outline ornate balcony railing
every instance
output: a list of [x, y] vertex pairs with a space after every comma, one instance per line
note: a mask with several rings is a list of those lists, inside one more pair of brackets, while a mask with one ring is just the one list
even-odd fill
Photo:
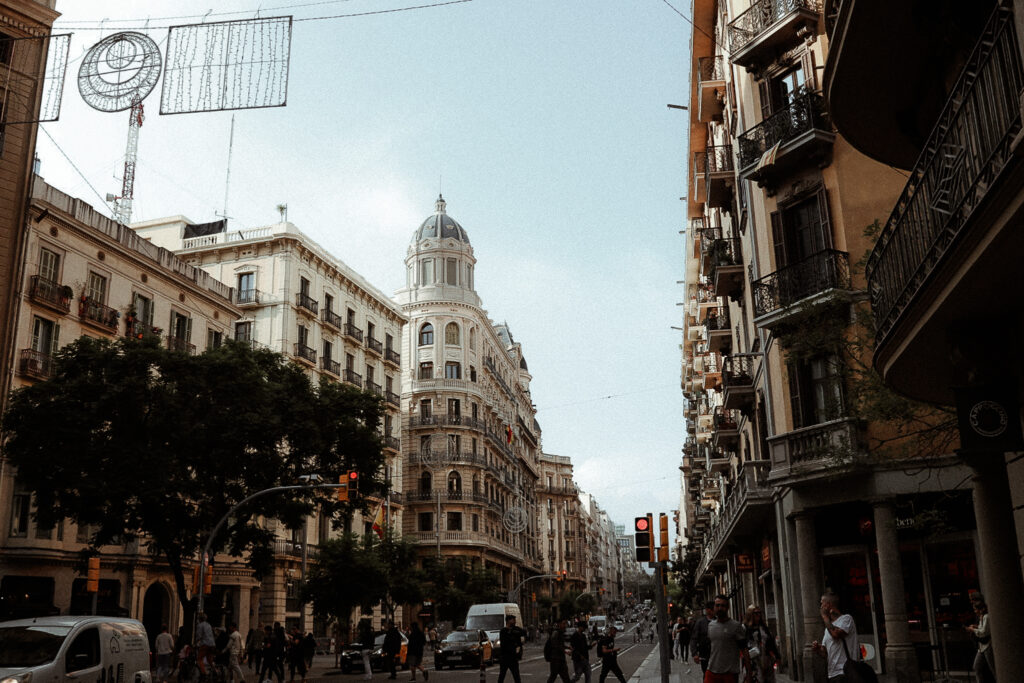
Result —
[[348, 321], [344, 326], [344, 334], [360, 342], [363, 342], [363, 331], [354, 324]]
[[294, 343], [294, 355], [300, 358], [315, 364], [317, 356], [315, 349], [306, 345], [299, 343]]
[[724, 430], [731, 431], [739, 429], [735, 411], [723, 408], [720, 406], [715, 408], [713, 415], [714, 426], [716, 430]]
[[74, 292], [68, 287], [37, 275], [31, 277], [29, 295], [32, 300], [64, 313], [68, 313], [70, 309], [70, 302]]
[[712, 271], [717, 268], [725, 266], [742, 266], [742, 259], [741, 242], [739, 238], [722, 238], [713, 240], [710, 244], [708, 250], [709, 258]]
[[367, 379], [365, 383], [365, 389], [370, 392], [378, 396], [383, 396], [383, 389], [381, 385], [373, 382]]
[[308, 310], [314, 314], [318, 313], [318, 301], [312, 298], [308, 295], [300, 292], [296, 294], [296, 306], [302, 309]]
[[709, 310], [705, 319], [705, 326], [708, 333], [715, 331], [730, 330], [730, 318], [728, 306], [720, 306]]
[[384, 436], [384, 442], [385, 448], [397, 451], [400, 450], [400, 438], [392, 436]]
[[760, 0], [752, 5], [728, 25], [729, 48], [731, 53], [736, 53], [746, 47], [775, 24], [790, 14], [799, 10], [814, 12], [820, 12], [820, 4], [815, 0]]
[[714, 56], [700, 57], [698, 60], [698, 66], [699, 82], [716, 81], [721, 81], [725, 79], [726, 71], [726, 58], [722, 55], [716, 55]]
[[118, 311], [111, 307], [107, 306], [87, 297], [81, 297], [79, 304], [79, 316], [83, 321], [91, 323], [108, 331], [116, 333], [120, 315]]
[[799, 301], [831, 289], [841, 289], [846, 290], [850, 288], [849, 258], [847, 253], [834, 250], [823, 250], [795, 264], [787, 266], [752, 283], [755, 317], [763, 316], [791, 305]]
[[879, 344], [884, 339], [929, 277], [943, 264], [952, 247], [958, 243], [997, 175], [1013, 158], [1012, 143], [1022, 130], [1019, 94], [1024, 87], [1024, 72], [1014, 26], [1014, 10], [999, 4], [973, 50], [911, 173], [910, 177], [868, 259], [866, 271]]
[[378, 354], [376, 355], [381, 355], [383, 351], [383, 346], [382, 342], [372, 337], [367, 337], [366, 342], [367, 349], [372, 352]]
[[709, 562], [719, 554], [741, 515], [751, 504], [757, 502], [763, 504], [770, 503], [771, 488], [767, 481], [771, 461], [763, 460], [745, 462], [731, 485], [728, 493], [716, 517], [712, 522], [705, 553], [698, 576], [707, 570]]
[[327, 372], [336, 376], [340, 376], [341, 372], [340, 363], [331, 359], [326, 357], [321, 357], [321, 363], [322, 369]]
[[172, 351], [186, 353], [190, 355], [194, 355], [196, 351], [196, 346], [185, 339], [182, 339], [172, 335], [168, 335], [166, 339], [167, 348]]
[[723, 357], [723, 389], [753, 387], [753, 361], [760, 354], [734, 354]]
[[241, 305], [253, 305], [261, 303], [262, 293], [257, 289], [236, 290], [236, 304]]
[[400, 398], [398, 394], [392, 391], [385, 391], [385, 398], [388, 403], [396, 406], [400, 406]]
[[344, 381], [354, 385], [361, 388], [363, 384], [361, 375], [350, 369], [345, 369], [343, 377]]
[[23, 349], [20, 353], [18, 368], [18, 373], [24, 376], [32, 377], [38, 379], [47, 379], [53, 376], [53, 358], [50, 354], [30, 349]]
[[384, 353], [384, 358], [385, 362], [390, 363], [396, 366], [400, 365], [401, 358], [400, 354], [394, 351], [393, 349], [387, 348]]
[[331, 310], [326, 309], [322, 311], [322, 318], [324, 323], [339, 330], [343, 328], [343, 322], [341, 316]]
[[749, 169], [759, 163], [766, 152], [777, 144], [783, 145], [812, 130], [820, 130], [831, 133], [831, 126], [826, 116], [823, 98], [817, 92], [809, 92], [795, 98], [788, 106], [772, 114], [761, 122], [738, 137], [739, 151], [739, 164], [741, 170]]

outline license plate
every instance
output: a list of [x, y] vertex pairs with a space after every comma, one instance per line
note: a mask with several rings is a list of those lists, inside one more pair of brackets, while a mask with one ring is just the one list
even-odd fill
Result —
[[454, 661], [460, 660], [462, 659], [462, 655], [458, 654], [454, 654], [449, 656], [449, 660], [450, 659]]

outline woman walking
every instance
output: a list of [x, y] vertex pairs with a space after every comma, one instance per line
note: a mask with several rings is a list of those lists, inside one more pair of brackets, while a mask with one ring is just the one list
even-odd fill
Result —
[[752, 680], [756, 683], [775, 683], [775, 663], [780, 656], [775, 639], [764, 620], [761, 608], [755, 605], [750, 605], [747, 610], [745, 621], [748, 653], [750, 657], [752, 673]]
[[411, 629], [408, 636], [407, 651], [407, 664], [411, 674], [411, 680], [416, 681], [416, 670], [419, 669], [423, 676], [424, 681], [428, 680], [429, 675], [426, 669], [423, 665], [423, 656], [426, 643], [426, 637], [424, 633], [420, 628], [419, 623], [414, 621], [411, 625]]

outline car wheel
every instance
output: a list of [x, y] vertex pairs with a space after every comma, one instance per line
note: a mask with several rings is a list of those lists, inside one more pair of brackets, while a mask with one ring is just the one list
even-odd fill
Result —
[[342, 665], [342, 673], [348, 675], [346, 674], [350, 674], [352, 670], [350, 666], [346, 665]]

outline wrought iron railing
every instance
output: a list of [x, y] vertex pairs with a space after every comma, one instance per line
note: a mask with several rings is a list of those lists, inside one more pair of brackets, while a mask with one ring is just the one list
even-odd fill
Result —
[[105, 328], [113, 332], [117, 331], [120, 314], [117, 310], [113, 308], [100, 303], [88, 297], [84, 297], [80, 300], [79, 307], [79, 315], [82, 320], [87, 321]]
[[400, 406], [400, 398], [398, 394], [392, 391], [385, 391], [385, 398], [387, 402], [395, 406]]
[[745, 387], [753, 387], [753, 362], [758, 354], [733, 354], [724, 356], [723, 361], [723, 389]]
[[354, 371], [350, 369], [345, 369], [343, 377], [344, 381], [359, 387], [362, 387], [362, 376]]
[[365, 383], [365, 389], [370, 392], [374, 394], [379, 396], [383, 396], [383, 389], [381, 385], [371, 381], [368, 378]]
[[321, 358], [322, 369], [327, 372], [336, 376], [340, 376], [340, 363], [331, 359], [326, 357]]
[[705, 150], [694, 153], [694, 184], [701, 182], [710, 183], [710, 174], [719, 172], [730, 173], [734, 170], [732, 144], [708, 146]]
[[343, 327], [342, 317], [335, 312], [327, 309], [322, 312], [323, 321], [327, 324], [339, 330]]
[[317, 356], [315, 349], [306, 345], [299, 343], [294, 343], [294, 355], [315, 364]]
[[171, 335], [166, 337], [167, 348], [172, 351], [186, 353], [190, 355], [194, 355], [196, 350], [196, 346], [184, 339]]
[[715, 408], [713, 415], [713, 422], [716, 430], [736, 430], [738, 426], [736, 415], [736, 411], [719, 406]]
[[731, 53], [736, 53], [745, 47], [774, 25], [792, 12], [799, 10], [820, 11], [820, 3], [815, 0], [760, 0], [728, 24], [729, 47]]
[[297, 307], [305, 309], [315, 314], [318, 312], [318, 301], [312, 298], [308, 294], [300, 293], [296, 293], [296, 303]]
[[728, 306], [719, 306], [718, 308], [710, 309], [705, 320], [706, 332], [726, 330], [730, 329], [730, 319]]
[[1012, 8], [999, 4], [970, 56], [915, 165], [909, 179], [869, 257], [866, 272], [879, 342], [887, 335], [918, 290], [938, 267], [958, 240], [998, 174], [1013, 159], [1012, 142], [1021, 130], [1021, 114], [1018, 96], [1024, 86], [1024, 76]]
[[377, 354], [377, 355], [381, 355], [383, 350], [383, 346], [382, 342], [372, 337], [367, 337], [366, 341], [366, 345], [368, 350]]
[[722, 55], [714, 55], [716, 56], [700, 57], [698, 61], [699, 82], [714, 81], [721, 81], [725, 79], [726, 69], [726, 58]]
[[833, 250], [823, 250], [795, 264], [784, 267], [752, 283], [755, 317], [762, 316], [776, 311], [819, 293], [832, 289], [850, 289], [849, 255], [845, 252]]
[[816, 92], [808, 92], [793, 99], [788, 106], [772, 114], [755, 126], [738, 136], [740, 169], [745, 169], [758, 163], [766, 152], [778, 143], [784, 144], [812, 130], [822, 130], [831, 133], [831, 126], [828, 120], [822, 96]]
[[65, 313], [70, 312], [70, 303], [73, 293], [69, 287], [37, 275], [31, 277], [29, 295], [34, 301], [48, 305]]
[[387, 436], [383, 438], [385, 447], [396, 451], [400, 450], [400, 438], [392, 436]]
[[350, 322], [346, 322], [344, 328], [344, 334], [357, 340], [361, 343], [363, 340], [363, 331], [354, 324]]
[[768, 474], [771, 464], [768, 460], [755, 460], [744, 463], [736, 478], [731, 484], [727, 495], [720, 508], [717, 517], [712, 523], [705, 553], [698, 576], [705, 571], [710, 560], [718, 554], [732, 529], [736, 520], [751, 502], [759, 501], [763, 504], [770, 501], [771, 488], [768, 482]]
[[740, 238], [722, 238], [711, 241], [709, 248], [711, 266], [712, 270], [722, 266], [729, 266], [742, 265], [742, 256]]
[[388, 348], [389, 349], [385, 349], [384, 356], [385, 362], [391, 363], [396, 366], [400, 365], [401, 355], [392, 349]]
[[259, 304], [261, 297], [261, 292], [257, 289], [245, 289], [236, 291], [236, 304], [240, 305]]
[[49, 379], [53, 374], [53, 358], [50, 354], [30, 349], [23, 349], [20, 354], [18, 369], [19, 374], [40, 379]]

